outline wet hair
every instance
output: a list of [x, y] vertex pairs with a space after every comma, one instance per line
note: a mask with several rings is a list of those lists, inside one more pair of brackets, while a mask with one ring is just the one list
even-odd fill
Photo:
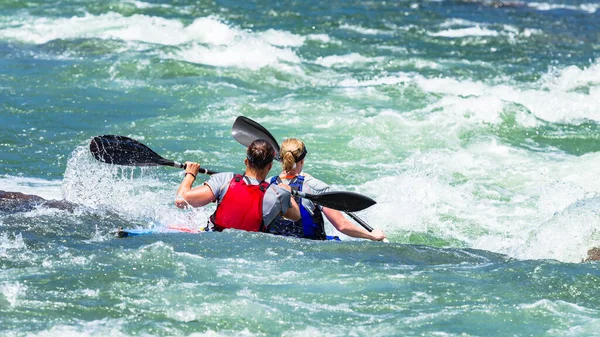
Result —
[[300, 162], [306, 156], [307, 152], [305, 144], [301, 141], [295, 138], [290, 138], [285, 140], [281, 146], [280, 155], [282, 159], [282, 166], [284, 171], [288, 172], [295, 168], [296, 163]]
[[253, 141], [250, 145], [247, 150], [247, 157], [249, 164], [251, 168], [260, 170], [265, 168], [268, 164], [272, 163], [275, 155], [275, 151], [273, 147], [270, 143], [263, 139], [258, 139]]

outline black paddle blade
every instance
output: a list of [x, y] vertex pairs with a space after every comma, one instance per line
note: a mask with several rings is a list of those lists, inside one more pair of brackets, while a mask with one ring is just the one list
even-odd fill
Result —
[[268, 130], [258, 123], [244, 116], [238, 116], [232, 127], [232, 137], [241, 144], [247, 147], [256, 139], [263, 139], [271, 143], [276, 153], [274, 160], [281, 161], [280, 154], [280, 148], [275, 138]]
[[135, 166], [156, 166], [160, 165], [175, 166], [175, 162], [163, 158], [147, 146], [131, 138], [115, 135], [103, 135], [94, 137], [90, 143], [90, 151], [96, 159], [102, 162], [118, 165]]
[[377, 203], [376, 201], [368, 197], [358, 193], [341, 191], [335, 191], [333, 192], [326, 192], [318, 195], [310, 194], [305, 194], [304, 197], [322, 206], [346, 212], [353, 212], [363, 210]]

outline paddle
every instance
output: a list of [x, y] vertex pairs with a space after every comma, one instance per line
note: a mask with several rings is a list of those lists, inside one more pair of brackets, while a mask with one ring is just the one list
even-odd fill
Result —
[[277, 161], [281, 161], [280, 154], [280, 148], [276, 140], [268, 130], [258, 123], [250, 119], [243, 116], [239, 116], [234, 123], [232, 127], [232, 137], [241, 144], [247, 147], [256, 139], [263, 139], [267, 141], [272, 145], [276, 152], [274, 159]]
[[355, 192], [339, 191], [327, 192], [319, 194], [309, 194], [304, 192], [292, 190], [292, 194], [312, 201], [315, 203], [329, 208], [346, 212], [351, 212], [363, 210], [375, 204], [375, 200]]
[[[280, 146], [275, 138], [268, 130], [258, 123], [244, 116], [239, 116], [234, 123], [232, 127], [232, 135], [234, 139], [244, 146], [249, 146], [255, 139], [263, 139], [268, 141], [274, 148], [277, 154], [275, 158], [277, 161], [281, 161], [280, 154]], [[348, 210], [342, 210], [354, 220], [371, 233], [374, 229], [364, 221], [350, 211]], [[372, 204], [376, 204], [374, 200]], [[333, 207], [329, 207], [334, 209]]]
[[[94, 137], [90, 143], [90, 150], [93, 156], [99, 161], [111, 164], [129, 166], [170, 166], [185, 169], [185, 164], [166, 159], [162, 157], [145, 145], [134, 139], [128, 137], [115, 135], [104, 135]], [[200, 173], [211, 175], [217, 172], [202, 168], [200, 168]]]
[[[138, 141], [128, 137], [115, 135], [95, 136], [90, 143], [90, 150], [93, 156], [99, 161], [111, 164], [130, 166], [168, 166], [181, 168], [185, 168], [185, 164], [163, 158], [151, 149]], [[363, 210], [375, 204], [375, 200], [357, 193], [349, 192], [329, 192], [317, 195], [294, 191], [293, 190], [292, 194], [308, 199], [316, 203], [333, 209], [350, 212]], [[208, 169], [200, 168], [201, 173], [210, 175], [219, 173]]]

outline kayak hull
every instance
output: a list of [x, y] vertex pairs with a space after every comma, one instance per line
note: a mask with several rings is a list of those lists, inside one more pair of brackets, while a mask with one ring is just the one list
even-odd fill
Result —
[[[203, 229], [196, 229], [183, 226], [174, 225], [170, 225], [165, 227], [145, 228], [136, 228], [132, 229], [122, 228], [117, 229], [115, 233], [117, 237], [122, 238], [139, 236], [146, 235], [165, 234], [174, 233], [178, 233], [199, 234], [205, 232]], [[326, 241], [341, 241], [339, 237], [335, 236], [327, 236]]]
[[184, 226], [170, 225], [166, 227], [160, 227], [140, 229], [133, 229], [119, 228], [116, 232], [116, 236], [121, 238], [145, 235], [159, 234], [174, 233], [183, 233], [198, 234], [204, 232], [204, 230], [191, 228]]

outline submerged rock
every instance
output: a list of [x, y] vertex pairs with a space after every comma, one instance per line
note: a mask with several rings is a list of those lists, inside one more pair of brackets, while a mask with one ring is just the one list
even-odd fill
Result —
[[589, 249], [587, 253], [589, 254], [588, 255], [584, 262], [593, 261], [600, 261], [600, 249], [599, 247], [596, 247]]
[[30, 211], [38, 207], [53, 208], [70, 211], [73, 211], [76, 205], [66, 201], [52, 200], [48, 200], [36, 195], [24, 194], [25, 193], [2, 191], [0, 189], [0, 211], [4, 212], [13, 213]]

